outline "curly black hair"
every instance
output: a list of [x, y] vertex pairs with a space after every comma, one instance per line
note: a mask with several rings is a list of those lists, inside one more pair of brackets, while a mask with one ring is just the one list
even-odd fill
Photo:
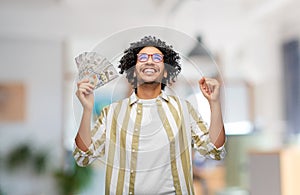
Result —
[[139, 41], [130, 44], [130, 47], [124, 51], [124, 54], [120, 61], [119, 60], [120, 63], [118, 67], [120, 69], [119, 73], [122, 74], [126, 71], [126, 79], [127, 77], [129, 83], [135, 88], [137, 87], [137, 81], [135, 76], [134, 78], [134, 68], [132, 68], [136, 65], [137, 59], [137, 55], [141, 49], [142, 50], [144, 47], [151, 46], [155, 47], [158, 49], [163, 53], [164, 57], [164, 61], [165, 67], [167, 71], [167, 77], [162, 79], [161, 86], [161, 87], [163, 91], [166, 85], [166, 84], [170, 84], [175, 81], [175, 79], [180, 72], [181, 70], [181, 66], [179, 62], [180, 58], [178, 53], [174, 51], [172, 46], [167, 44], [163, 41], [153, 36], [145, 36]]

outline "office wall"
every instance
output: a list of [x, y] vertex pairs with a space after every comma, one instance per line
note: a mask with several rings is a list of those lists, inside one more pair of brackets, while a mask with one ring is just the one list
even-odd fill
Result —
[[[25, 116], [23, 120], [12, 122], [4, 122], [0, 123], [0, 139], [1, 145], [0, 150], [0, 154], [3, 159], [10, 151], [21, 144], [26, 143], [32, 148], [32, 151], [38, 151], [45, 150], [47, 153], [47, 160], [51, 167], [50, 169], [54, 169], [61, 166], [63, 153], [62, 146], [62, 116], [63, 112], [62, 105], [63, 96], [62, 75], [62, 45], [60, 40], [50, 40], [19, 38], [0, 37], [0, 83], [19, 83], [23, 84], [25, 91]], [[2, 190], [9, 194], [53, 194], [53, 182], [50, 175], [38, 177], [27, 170], [22, 170], [12, 173], [1, 170], [0, 181]]]

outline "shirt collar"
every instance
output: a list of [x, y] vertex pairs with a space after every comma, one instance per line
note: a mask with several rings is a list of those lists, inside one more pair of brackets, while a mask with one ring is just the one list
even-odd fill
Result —
[[[130, 96], [129, 99], [130, 106], [131, 106], [139, 100], [139, 99], [134, 91]], [[158, 96], [159, 98], [164, 100], [168, 102], [169, 100], [169, 98], [167, 94], [162, 90], [161, 91], [161, 92], [159, 96]]]

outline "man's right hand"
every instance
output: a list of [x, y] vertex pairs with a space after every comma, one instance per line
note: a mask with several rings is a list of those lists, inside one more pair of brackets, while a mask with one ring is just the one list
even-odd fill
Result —
[[86, 79], [79, 81], [77, 84], [77, 88], [76, 95], [81, 103], [84, 109], [87, 109], [91, 111], [93, 109], [94, 101], [94, 96], [93, 92], [94, 88], [94, 85], [91, 84], [88, 79]]

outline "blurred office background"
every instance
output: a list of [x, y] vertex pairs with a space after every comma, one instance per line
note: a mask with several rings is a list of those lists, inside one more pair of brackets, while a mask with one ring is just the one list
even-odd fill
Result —
[[[80, 107], [74, 95], [74, 83], [77, 71], [74, 58], [83, 52], [92, 50], [100, 43], [104, 43], [101, 48], [107, 49], [109, 59], [116, 65], [120, 52], [131, 42], [142, 37], [129, 36], [116, 36], [134, 28], [148, 36], [148, 29], [173, 29], [174, 37], [162, 31], [163, 37], [170, 38], [183, 57], [184, 64], [192, 63], [186, 59], [191, 59], [201, 71], [195, 75], [193, 69], [185, 69], [184, 76], [187, 83], [195, 83], [203, 75], [216, 77], [222, 82], [224, 113], [228, 137], [226, 146], [228, 153], [226, 159], [220, 163], [204, 160], [195, 153], [194, 160], [195, 188], [198, 195], [250, 194], [295, 195], [300, 194], [300, 187], [297, 183], [300, 173], [300, 79], [299, 75], [300, 71], [300, 0], [154, 0], [112, 1], [97, 0], [0, 0], [0, 194], [18, 195], [67, 194], [101, 194], [103, 190], [103, 165], [96, 162], [92, 167], [85, 169], [74, 167], [71, 153], [73, 140], [75, 136], [80, 115]], [[119, 97], [128, 93], [124, 87], [102, 89]], [[207, 108], [205, 103], [201, 107], [201, 97], [196, 97], [197, 105], [201, 108]], [[119, 86], [124, 81], [118, 79], [114, 86]], [[176, 40], [176, 36], [183, 36], [182, 42]], [[201, 112], [206, 117], [205, 109]], [[100, 99], [98, 103], [106, 104]]]

